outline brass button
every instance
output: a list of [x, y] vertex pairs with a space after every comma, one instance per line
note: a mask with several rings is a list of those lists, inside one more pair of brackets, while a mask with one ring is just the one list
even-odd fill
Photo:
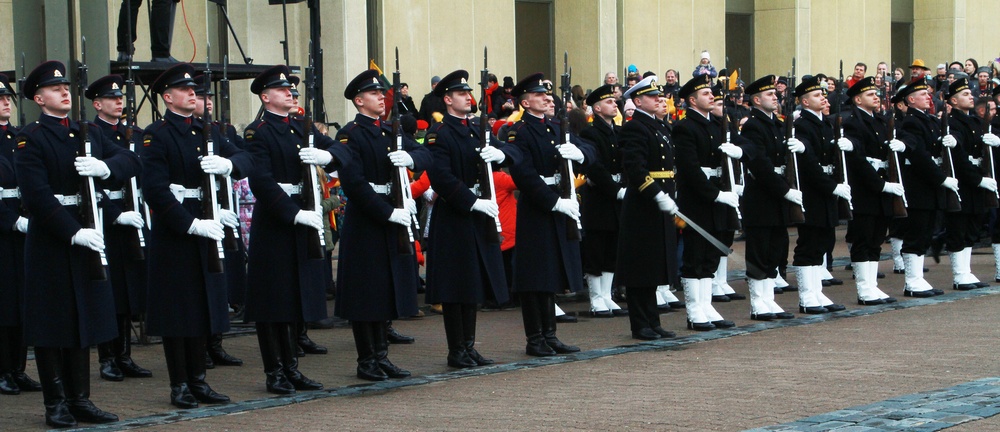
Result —
[[192, 135], [196, 135], [196, 133], [193, 129], [191, 132]]
[[74, 137], [76, 136], [72, 133], [69, 133], [69, 137]]
[[200, 152], [200, 150], [201, 152], [200, 147], [196, 147], [196, 151]]

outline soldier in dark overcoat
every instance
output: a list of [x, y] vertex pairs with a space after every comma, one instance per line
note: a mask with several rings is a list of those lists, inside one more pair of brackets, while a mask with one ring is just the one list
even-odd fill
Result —
[[190, 64], [182, 63], [167, 70], [154, 81], [152, 89], [161, 96], [167, 109], [162, 119], [146, 128], [143, 138], [143, 162], [142, 191], [152, 213], [148, 256], [149, 274], [157, 276], [149, 279], [147, 313], [147, 329], [150, 335], [162, 336], [171, 390], [171, 403], [180, 408], [193, 408], [202, 403], [227, 403], [229, 398], [212, 390], [205, 380], [207, 337], [229, 330], [229, 322], [225, 272], [214, 269], [209, 260], [219, 259], [224, 224], [231, 227], [239, 225], [235, 213], [219, 209], [217, 219], [203, 219], [202, 186], [206, 175], [243, 177], [253, 170], [251, 156], [223, 138], [218, 128], [207, 128], [216, 151], [214, 155], [202, 157], [206, 128], [202, 120], [194, 116], [196, 105], [194, 70]]
[[628, 186], [623, 198], [619, 229], [616, 275], [618, 282], [626, 287], [630, 324], [633, 337], [643, 339], [657, 339], [663, 337], [673, 337], [674, 333], [661, 328], [655, 293], [660, 286], [676, 285], [678, 280], [677, 257], [677, 233], [672, 214], [677, 208], [673, 198], [675, 194], [674, 147], [670, 140], [670, 130], [660, 119], [667, 112], [661, 90], [655, 83], [655, 76], [650, 76], [628, 90], [626, 95], [637, 107], [631, 120], [623, 126], [619, 137], [622, 171]]
[[[67, 118], [72, 106], [65, 66], [56, 60], [39, 65], [26, 79], [23, 90], [25, 98], [32, 98], [42, 111], [38, 121], [23, 128], [16, 138], [15, 167], [23, 204], [31, 216], [25, 244], [25, 262], [24, 327], [26, 343], [35, 347], [36, 362], [43, 388], [47, 424], [54, 427], [74, 426], [77, 421], [100, 423], [115, 422], [119, 417], [96, 408], [89, 400], [90, 388], [89, 347], [117, 337], [113, 292], [104, 267], [93, 268], [94, 254], [104, 252], [104, 240], [100, 228], [84, 228], [79, 195], [83, 176], [113, 182], [137, 175], [140, 171], [139, 159], [135, 154], [115, 144], [96, 128], [90, 128], [84, 138], [82, 125]], [[91, 144], [92, 156], [77, 156], [85, 137]]]
[[409, 377], [409, 372], [394, 365], [387, 357], [388, 344], [386, 334], [388, 320], [415, 315], [417, 310], [418, 271], [411, 244], [401, 245], [400, 235], [405, 235], [417, 208], [410, 199], [403, 208], [394, 208], [390, 194], [399, 167], [419, 171], [424, 170], [432, 163], [429, 151], [411, 139], [402, 137], [402, 150], [396, 150], [396, 140], [391, 127], [379, 120], [385, 111], [385, 89], [376, 70], [367, 70], [355, 77], [345, 89], [344, 95], [359, 111], [354, 121], [346, 123], [337, 133], [336, 140], [350, 150], [350, 162], [339, 171], [342, 188], [349, 201], [346, 209], [341, 234], [335, 315], [351, 321], [358, 355], [357, 377], [369, 380]]
[[14, 170], [15, 137], [19, 129], [10, 123], [13, 100], [16, 96], [5, 74], [0, 74], [0, 201], [0, 262], [8, 264], [0, 267], [0, 394], [16, 395], [23, 391], [41, 391], [41, 385], [26, 375], [27, 347], [24, 343], [22, 310], [21, 310], [24, 285], [24, 234], [27, 230], [28, 219], [22, 215], [21, 201]]
[[619, 111], [614, 97], [614, 85], [604, 85], [591, 92], [586, 101], [595, 113], [592, 125], [581, 130], [580, 137], [593, 144], [597, 158], [587, 169], [587, 183], [579, 188], [581, 204], [581, 222], [585, 231], [580, 245], [583, 264], [584, 276], [590, 296], [590, 312], [592, 317], [610, 317], [629, 314], [611, 299], [616, 266], [618, 235], [622, 200], [625, 194], [625, 178], [622, 171], [618, 139], [622, 127], [613, 122]]
[[[313, 193], [303, 182], [304, 175], [312, 176], [314, 182], [325, 181], [318, 178], [315, 166], [321, 166], [330, 171], [337, 170], [348, 157], [346, 146], [335, 145], [331, 138], [318, 132], [312, 124], [306, 124], [303, 118], [292, 118], [288, 113], [294, 103], [290, 91], [289, 68], [283, 64], [268, 69], [257, 76], [251, 85], [251, 91], [259, 97], [264, 108], [262, 118], [248, 126], [244, 133], [249, 151], [254, 157], [255, 170], [249, 177], [249, 185], [256, 198], [250, 235], [246, 313], [246, 320], [256, 322], [258, 340], [265, 369], [267, 391], [279, 394], [293, 393], [297, 390], [319, 390], [323, 385], [306, 377], [300, 372], [294, 346], [296, 323], [306, 321], [318, 321], [326, 318], [325, 282], [325, 253], [310, 255], [308, 248], [310, 237], [322, 234], [323, 217], [318, 209], [306, 209], [304, 195]], [[309, 141], [314, 142], [315, 148], [309, 148]]]
[[475, 349], [477, 304], [482, 303], [489, 293], [500, 305], [508, 301], [507, 284], [497, 231], [499, 211], [496, 201], [479, 198], [481, 189], [489, 187], [489, 183], [480, 182], [484, 175], [492, 176], [492, 172], [483, 172], [485, 161], [499, 165], [511, 165], [520, 154], [512, 145], [492, 141], [492, 136], [488, 137], [494, 145], [483, 147], [480, 143], [480, 130], [468, 120], [473, 105], [468, 71], [459, 70], [446, 75], [434, 88], [435, 95], [442, 98], [447, 109], [442, 121], [432, 126], [424, 140], [434, 160], [427, 171], [432, 187], [438, 195], [429, 223], [430, 233], [427, 237], [427, 303], [442, 305], [448, 349], [448, 366], [463, 368], [492, 364], [493, 360], [484, 357]]
[[513, 289], [521, 296], [522, 314], [527, 340], [526, 351], [529, 355], [542, 356], [579, 351], [577, 347], [563, 344], [556, 336], [555, 294], [569, 290], [575, 292], [582, 288], [582, 267], [578, 240], [570, 240], [566, 230], [580, 218], [579, 205], [576, 199], [560, 199], [558, 169], [565, 159], [587, 166], [595, 157], [591, 146], [570, 143], [556, 145], [560, 140], [560, 127], [546, 117], [546, 112], [553, 108], [550, 82], [545, 81], [543, 74], [537, 73], [522, 79], [514, 88], [513, 93], [524, 110], [521, 120], [512, 127], [508, 134], [508, 142], [514, 144], [522, 153], [522, 160], [510, 168], [511, 174], [520, 191], [517, 211], [518, 247], [514, 257]]
[[792, 319], [793, 314], [784, 311], [774, 300], [778, 268], [787, 255], [788, 245], [788, 205], [801, 205], [802, 195], [799, 190], [791, 188], [784, 176], [788, 146], [785, 142], [783, 124], [776, 114], [779, 107], [775, 86], [776, 82], [775, 76], [769, 74], [745, 87], [752, 108], [740, 134], [744, 140], [741, 146], [745, 154], [743, 161], [747, 172], [741, 206], [743, 219], [742, 223], [746, 238], [746, 271], [751, 302], [751, 320]]
[[[106, 251], [109, 276], [114, 293], [118, 335], [114, 340], [98, 345], [100, 378], [111, 381], [121, 381], [126, 377], [141, 378], [153, 376], [150, 371], [137, 365], [131, 358], [132, 316], [143, 313], [145, 309], [146, 265], [143, 254], [136, 254], [138, 242], [136, 230], [144, 230], [145, 222], [139, 211], [124, 211], [125, 187], [129, 178], [104, 183], [105, 193], [109, 199], [102, 203]], [[121, 121], [123, 111], [124, 79], [119, 75], [108, 75], [92, 82], [86, 92], [86, 97], [91, 100], [97, 114], [92, 124], [97, 127], [118, 146], [133, 152], [126, 138], [126, 131], [132, 126]], [[141, 141], [141, 131], [133, 131], [132, 142]]]

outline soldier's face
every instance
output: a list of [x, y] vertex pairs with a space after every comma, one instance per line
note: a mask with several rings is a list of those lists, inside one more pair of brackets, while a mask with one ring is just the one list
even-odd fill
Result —
[[968, 111], [972, 109], [975, 105], [975, 101], [972, 95], [971, 90], [967, 89], [949, 98], [952, 105], [956, 108], [963, 111]]
[[295, 106], [295, 101], [292, 95], [289, 87], [277, 87], [266, 89], [261, 93], [261, 99], [267, 109], [277, 113], [287, 113], [291, 108]]
[[556, 105], [554, 101], [554, 96], [550, 94], [545, 94], [546, 101], [546, 105], [545, 114], [549, 116], [555, 116], [556, 112]]
[[855, 97], [855, 104], [860, 107], [870, 112], [872, 112], [878, 109], [880, 105], [879, 97], [876, 90], [869, 90]]
[[93, 103], [94, 109], [103, 117], [110, 119], [120, 119], [123, 111], [123, 97], [102, 97], [94, 100]]
[[11, 114], [13, 104], [11, 95], [0, 95], [0, 121], [9, 121]]
[[909, 104], [908, 105], [913, 107], [922, 111], [926, 111], [930, 108], [931, 98], [930, 93], [926, 90], [919, 90], [907, 96]]
[[713, 104], [711, 112], [712, 114], [718, 116], [722, 116], [723, 112], [723, 105], [724, 101], [722, 99], [718, 99], [713, 102]]
[[770, 113], [775, 112], [778, 108], [777, 92], [772, 89], [759, 93], [756, 95], [752, 96], [756, 105], [764, 111]]
[[58, 84], [39, 88], [34, 97], [34, 101], [39, 105], [43, 112], [61, 117], [68, 115], [72, 106], [70, 93], [68, 84]]
[[377, 89], [373, 89], [359, 94], [354, 98], [354, 102], [361, 113], [371, 117], [379, 117], [383, 115], [385, 111], [385, 96], [381, 90]]
[[213, 103], [211, 97], [208, 98], [200, 96], [196, 98], [196, 106], [194, 114], [200, 117], [205, 117], [205, 109], [207, 104], [209, 114], [213, 113]]
[[595, 103], [592, 108], [595, 114], [600, 116], [605, 119], [612, 119], [617, 115], [618, 111], [618, 107], [616, 102], [614, 98], [605, 98]]
[[826, 99], [822, 91], [816, 90], [818, 91], [813, 91], [801, 97], [800, 100], [803, 106], [804, 107], [813, 111], [819, 112], [823, 112], [825, 106], [824, 102]]
[[521, 102], [522, 107], [537, 116], [543, 114], [548, 110], [549, 100], [548, 96], [542, 92], [533, 92], [528, 94]]
[[163, 94], [164, 102], [169, 105], [172, 110], [181, 115], [192, 115], [197, 105], [197, 96], [193, 87], [174, 87], [166, 90]]
[[659, 118], [664, 116], [667, 111], [662, 99], [658, 96], [642, 95], [636, 98], [633, 98], [633, 101], [636, 106], [636, 109], [640, 109], [645, 112], [655, 116]]
[[689, 97], [689, 100], [695, 108], [702, 112], [710, 112], [714, 104], [714, 96], [710, 88], [704, 88], [699, 90], [693, 95]]
[[463, 117], [471, 112], [472, 100], [470, 92], [466, 90], [455, 90], [446, 93], [443, 99], [449, 110], [455, 115]]

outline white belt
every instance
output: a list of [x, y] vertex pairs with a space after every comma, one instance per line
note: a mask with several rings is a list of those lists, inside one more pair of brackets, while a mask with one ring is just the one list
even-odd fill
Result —
[[19, 188], [15, 187], [16, 188], [6, 189], [0, 190], [0, 198], [20, 198], [20, 193]]
[[479, 185], [478, 183], [473, 186], [469, 188], [470, 192], [471, 192], [477, 196], [481, 195], [480, 194], [480, 183]]
[[380, 194], [386, 195], [390, 194], [391, 190], [391, 184], [379, 184], [369, 183], [375, 193]]
[[621, 179], [622, 175], [620, 174], [612, 174], [611, 177], [614, 182], [619, 183], [621, 182]]
[[982, 160], [982, 158], [974, 158], [970, 155], [969, 157], [968, 155], [969, 160], [972, 164], [973, 165], [978, 167], [981, 166]]
[[832, 175], [834, 171], [835, 167], [832, 165], [828, 165], [824, 166], [821, 166], [823, 172], [828, 175]]
[[721, 177], [721, 168], [711, 168], [701, 167], [702, 172], [708, 177], [710, 178], [715, 177]]
[[202, 200], [202, 191], [201, 187], [193, 188], [185, 188], [184, 186], [177, 184], [170, 184], [169, 187], [170, 191], [178, 201], [182, 202], [186, 199], [195, 199]]
[[125, 194], [124, 195], [124, 190], [118, 190], [112, 191], [108, 190], [104, 190], [105, 194], [109, 199], [114, 200], [123, 199]]
[[80, 201], [80, 195], [72, 195], [66, 196], [57, 194], [53, 196], [58, 200], [61, 205], [65, 206], [78, 205]]
[[289, 196], [302, 193], [302, 183], [293, 184], [283, 183], [278, 183], [278, 186]]
[[544, 182], [546, 185], [551, 186], [558, 186], [561, 179], [561, 177], [559, 173], [557, 173], [550, 177], [539, 176]]
[[779, 167], [774, 167], [774, 173], [778, 174], [779, 175], [784, 175], [786, 167], [784, 166], [777, 166]]
[[873, 168], [877, 170], [880, 169], [887, 169], [889, 164], [885, 161], [879, 159], [873, 158], [866, 158], [868, 162]]

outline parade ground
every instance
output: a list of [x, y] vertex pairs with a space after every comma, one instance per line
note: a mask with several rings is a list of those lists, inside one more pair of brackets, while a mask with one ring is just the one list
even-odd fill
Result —
[[[972, 273], [995, 286], [964, 292], [952, 290], [950, 264], [946, 255], [938, 265], [928, 258], [926, 279], [946, 294], [921, 300], [902, 296], [903, 275], [893, 274], [891, 260], [881, 261], [879, 288], [900, 300], [895, 304], [858, 307], [851, 272], [844, 270], [847, 253], [842, 240], [836, 249], [834, 275], [846, 284], [823, 289], [829, 298], [848, 307], [846, 311], [823, 315], [798, 314], [796, 292], [775, 296], [780, 306], [797, 315], [794, 320], [763, 322], [749, 320], [749, 299], [714, 304], [721, 314], [737, 323], [736, 328], [699, 333], [686, 330], [683, 309], [662, 315], [663, 328], [679, 333], [676, 338], [647, 342], [632, 340], [627, 318], [589, 318], [588, 302], [565, 296], [559, 303], [565, 311], [579, 316], [579, 323], [559, 324], [559, 339], [582, 347], [580, 353], [544, 358], [526, 357], [520, 312], [516, 309], [479, 313], [477, 350], [498, 362], [493, 366], [459, 370], [445, 365], [447, 351], [441, 316], [429, 313], [424, 318], [395, 321], [399, 332], [416, 337], [415, 345], [392, 345], [388, 356], [399, 366], [412, 372], [412, 378], [373, 383], [355, 378], [355, 348], [349, 327], [309, 331], [310, 337], [331, 350], [328, 355], [306, 355], [298, 367], [306, 375], [325, 384], [326, 390], [278, 397], [265, 392], [263, 369], [256, 339], [250, 331], [226, 337], [224, 348], [246, 362], [242, 367], [218, 367], [208, 372], [208, 382], [218, 391], [232, 397], [234, 403], [182, 411], [172, 407], [161, 345], [134, 346], [133, 359], [153, 372], [154, 378], [107, 382], [98, 377], [96, 351], [92, 355], [92, 400], [101, 408], [120, 415], [122, 422], [93, 428], [97, 430], [141, 429], [174, 431], [317, 430], [505, 430], [820, 431], [931, 431], [935, 430], [974, 431], [1000, 430], [1000, 360], [997, 355], [1000, 332], [1000, 286], [994, 282], [993, 252], [988, 248], [974, 249]], [[0, 431], [44, 429], [41, 392], [1, 397]], [[737, 242], [730, 263], [730, 283], [739, 293], [747, 294], [742, 272], [743, 242]], [[28, 375], [38, 377], [33, 360], [29, 360]]]

